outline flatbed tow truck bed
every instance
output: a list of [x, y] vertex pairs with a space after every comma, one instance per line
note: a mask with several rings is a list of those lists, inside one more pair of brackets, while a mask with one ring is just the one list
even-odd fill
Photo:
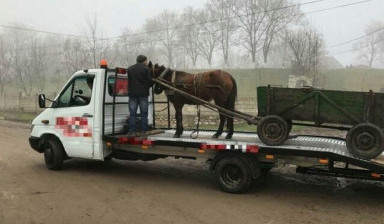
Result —
[[163, 133], [153, 134], [144, 139], [138, 138], [134, 138], [130, 139], [123, 135], [116, 135], [113, 149], [116, 154], [133, 153], [140, 155], [155, 155], [161, 157], [173, 156], [179, 158], [198, 159], [198, 158], [210, 160], [215, 165], [215, 160], [221, 155], [226, 153], [231, 156], [242, 154], [247, 154], [256, 160], [260, 168], [264, 173], [277, 166], [283, 166], [288, 164], [296, 166], [299, 173], [331, 176], [382, 181], [384, 172], [384, 156], [382, 155], [374, 160], [364, 160], [357, 158], [350, 154], [343, 139], [329, 137], [307, 136], [293, 136], [282, 145], [276, 146], [270, 146], [263, 144], [255, 133], [234, 133], [232, 140], [222, 139], [212, 139], [213, 131], [199, 131], [199, 138], [193, 139], [190, 137], [191, 131], [184, 131], [182, 138], [173, 138], [174, 130], [165, 130]]

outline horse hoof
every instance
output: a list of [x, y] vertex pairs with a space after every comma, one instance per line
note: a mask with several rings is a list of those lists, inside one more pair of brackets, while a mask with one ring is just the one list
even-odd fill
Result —
[[220, 136], [218, 134], [214, 134], [212, 137], [212, 139], [216, 139]]
[[180, 138], [180, 134], [174, 134], [173, 138]]
[[224, 138], [227, 139], [231, 139], [232, 137], [232, 135], [228, 135]]

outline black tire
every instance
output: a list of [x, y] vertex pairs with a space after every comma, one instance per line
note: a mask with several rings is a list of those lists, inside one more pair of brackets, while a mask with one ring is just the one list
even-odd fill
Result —
[[216, 182], [220, 188], [222, 190], [229, 193], [243, 193], [247, 191], [250, 187], [252, 182], [252, 178], [250, 169], [248, 165], [240, 158], [235, 156], [235, 157], [226, 156], [219, 160], [216, 165], [214, 169], [214, 177]]
[[290, 131], [287, 123], [283, 118], [274, 115], [270, 115], [261, 119], [259, 122], [257, 129], [258, 136], [260, 140], [264, 143], [268, 145], [275, 146], [280, 145], [286, 141], [288, 137]]
[[60, 143], [55, 140], [51, 139], [47, 141], [44, 146], [44, 155], [45, 163], [47, 168], [53, 170], [60, 170], [62, 167], [64, 159], [64, 150]]
[[271, 167], [262, 167], [261, 170], [261, 174], [266, 174], [273, 168]]
[[351, 154], [358, 158], [369, 160], [374, 158], [378, 156], [383, 152], [384, 146], [384, 136], [383, 132], [380, 128], [375, 125], [368, 123], [362, 123], [353, 127], [348, 131], [346, 139], [346, 143], [347, 147]]
[[288, 127], [288, 135], [292, 129], [293, 123], [292, 125], [292, 120], [286, 120]]

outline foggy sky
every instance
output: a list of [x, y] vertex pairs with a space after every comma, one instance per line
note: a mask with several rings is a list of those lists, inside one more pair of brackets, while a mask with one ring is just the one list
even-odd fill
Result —
[[[98, 21], [104, 31], [104, 37], [119, 36], [122, 29], [128, 27], [132, 29], [136, 29], [141, 27], [146, 19], [159, 13], [164, 9], [168, 9], [174, 11], [179, 11], [188, 5], [197, 8], [202, 8], [206, 0], [91, 0], [0, 0], [1, 6], [0, 21], [0, 25], [12, 25], [20, 23], [35, 29], [64, 33], [84, 35], [83, 30], [85, 17], [97, 14]], [[379, 20], [384, 21], [384, 0], [376, 0], [352, 6], [316, 13], [306, 15], [312, 25], [323, 34], [327, 45], [331, 45], [341, 43], [358, 37], [364, 35], [364, 28], [371, 20]], [[352, 52], [342, 53], [352, 50], [353, 42], [339, 47], [331, 48], [327, 48], [328, 53], [336, 57], [344, 66], [355, 62], [355, 54]], [[305, 12], [328, 8], [333, 6], [362, 1], [360, 0], [328, 0], [328, 1], [302, 6], [302, 10]], [[299, 1], [303, 3], [311, 0]]]

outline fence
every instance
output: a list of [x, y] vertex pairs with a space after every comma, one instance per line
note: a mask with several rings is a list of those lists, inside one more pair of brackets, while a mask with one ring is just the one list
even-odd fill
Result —
[[[23, 96], [20, 94], [18, 95], [4, 95], [0, 97], [0, 110], [7, 111], [13, 111], [34, 113], [38, 113], [43, 110], [38, 106], [38, 95], [30, 96]], [[257, 107], [256, 98], [250, 98], [245, 97], [243, 98], [238, 98], [236, 102], [236, 110], [255, 115], [257, 114]], [[190, 105], [185, 105], [183, 109], [183, 122], [185, 127], [194, 127], [197, 121], [197, 111], [196, 106]], [[219, 117], [217, 112], [208, 109], [204, 107], [201, 107], [201, 124], [206, 125], [214, 125], [219, 123]], [[157, 126], [166, 127], [168, 123], [168, 113], [166, 104], [156, 104], [155, 106], [156, 122]], [[171, 125], [173, 128], [176, 122], [174, 118], [175, 111], [171, 103], [170, 105]], [[155, 99], [161, 101], [166, 100], [164, 96], [161, 96]], [[47, 96], [47, 98], [53, 99], [55, 96]], [[240, 122], [240, 121], [235, 119], [235, 122]]]

